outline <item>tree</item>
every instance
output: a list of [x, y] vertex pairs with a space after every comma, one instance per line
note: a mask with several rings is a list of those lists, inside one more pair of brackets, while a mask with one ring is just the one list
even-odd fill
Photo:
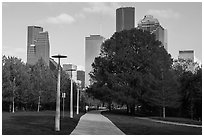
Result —
[[[2, 81], [2, 97], [3, 101], [12, 102], [12, 110], [13, 114], [15, 109], [15, 104], [17, 107], [17, 103], [22, 103], [23, 101], [24, 95], [29, 79], [29, 75], [27, 75], [28, 68], [26, 66], [21, 60], [15, 57], [9, 57], [3, 56], [2, 61], [3, 65], [2, 72], [3, 83]], [[9, 110], [11, 111], [10, 108], [9, 106]]]
[[[60, 79], [61, 83], [61, 93], [66, 93], [65, 104], [68, 104], [66, 105], [65, 106], [65, 110], [67, 108], [68, 109], [70, 102], [69, 103], [70, 97], [71, 83], [71, 81], [68, 74], [64, 71], [61, 71], [61, 81]], [[73, 90], [74, 95], [75, 95], [75, 91], [77, 90]]]
[[[198, 64], [197, 62], [193, 62], [190, 60], [176, 60], [173, 62], [175, 62], [173, 67], [175, 72], [177, 75], [181, 86], [180, 87], [180, 94], [182, 97], [182, 102], [180, 110], [181, 115], [186, 117], [190, 117], [191, 119], [195, 118], [200, 119], [198, 118], [202, 118], [202, 111], [201, 113], [202, 107], [202, 69]], [[190, 67], [194, 69], [189, 69]]]
[[[172, 70], [167, 70], [165, 73], [162, 69], [161, 75], [161, 79], [159, 80], [153, 85], [157, 87], [156, 88], [156, 90], [150, 90], [147, 93], [145, 97], [145, 101], [149, 103], [152, 106], [157, 106], [162, 108], [162, 115], [164, 119], [166, 116], [166, 108], [177, 108], [180, 106], [181, 102], [181, 95], [180, 97], [178, 90], [179, 92], [179, 83], [175, 74]], [[155, 89], [155, 87], [153, 88], [154, 89]], [[159, 88], [159, 92], [158, 90]]]
[[155, 35], [149, 33], [151, 32], [136, 29], [126, 30], [121, 32], [117, 32], [109, 39], [104, 42], [101, 47], [101, 52], [99, 57], [96, 57], [94, 63], [92, 64], [93, 70], [90, 75], [92, 79], [93, 83], [92, 88], [96, 91], [91, 93], [98, 99], [110, 97], [109, 101], [110, 100], [125, 104], [129, 107], [132, 114], [135, 110], [135, 105], [140, 103], [140, 100], [143, 100], [143, 96], [144, 96], [151, 90], [158, 91], [154, 93], [157, 94], [162, 90], [155, 86], [157, 84], [161, 81], [161, 68], [166, 72], [170, 69], [172, 62], [171, 56], [169, 55], [161, 44], [161, 42], [155, 40]]
[[[2, 59], [2, 92], [3, 110], [7, 110], [11, 111], [11, 106], [14, 106], [12, 107], [13, 113], [16, 107], [20, 110], [37, 110], [38, 112], [43, 109], [54, 109], [55, 107], [56, 92], [57, 80], [57, 70], [52, 71], [44, 62], [41, 58], [35, 65], [31, 65], [25, 64], [19, 59], [15, 57], [9, 57], [3, 56]], [[63, 70], [61, 80], [61, 91], [63, 92], [67, 92], [67, 95], [69, 95], [70, 85], [68, 74], [66, 74]], [[74, 84], [74, 89], [76, 92], [76, 87]], [[76, 94], [73, 95], [76, 96]]]
[[33, 100], [36, 104], [37, 101], [37, 112], [39, 112], [42, 107], [42, 103], [44, 104], [48, 104], [48, 102], [54, 102], [55, 100], [55, 96], [56, 86], [57, 84], [56, 79], [55, 72], [51, 71], [49, 67], [47, 66], [43, 60], [44, 59], [39, 59], [37, 63], [33, 66], [31, 66], [31, 79], [33, 86], [32, 90], [33, 92]]

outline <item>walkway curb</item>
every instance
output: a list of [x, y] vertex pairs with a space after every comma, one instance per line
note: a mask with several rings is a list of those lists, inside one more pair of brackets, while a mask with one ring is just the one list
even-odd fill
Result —
[[159, 120], [155, 120], [150, 118], [142, 117], [136, 117], [134, 118], [140, 119], [147, 120], [151, 121], [165, 124], [169, 124], [181, 126], [187, 126], [191, 127], [202, 128], [202, 125], [197, 125], [189, 124], [174, 122], [165, 121]]

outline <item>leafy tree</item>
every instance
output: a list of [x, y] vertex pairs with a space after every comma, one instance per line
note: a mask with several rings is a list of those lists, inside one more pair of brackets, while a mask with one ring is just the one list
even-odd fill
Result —
[[[197, 118], [202, 118], [202, 111], [201, 113], [202, 107], [202, 68], [195, 62], [190, 61], [192, 60], [175, 60], [174, 67], [173, 65], [175, 73], [177, 73], [180, 84], [181, 84], [180, 89], [180, 93], [182, 97], [182, 104], [180, 110], [181, 115], [186, 117]], [[190, 66], [194, 69], [189, 69], [189, 67]]]
[[13, 102], [12, 103], [13, 108], [12, 109], [14, 113], [14, 105], [17, 105], [17, 103], [23, 103], [26, 91], [26, 86], [29, 84], [27, 83], [29, 80], [29, 75], [26, 73], [28, 69], [24, 63], [19, 59], [15, 57], [9, 57], [3, 56], [2, 60], [3, 58], [2, 64], [3, 62], [2, 75], [3, 80], [2, 85], [2, 95], [3, 101]]
[[161, 47], [161, 42], [155, 40], [155, 35], [151, 34], [147, 31], [144, 31], [136, 29], [129, 30], [125, 30], [121, 32], [116, 32], [111, 38], [107, 40], [102, 44], [100, 56], [95, 58], [95, 60], [92, 65], [93, 71], [90, 75], [92, 79], [93, 83], [92, 87], [94, 91], [92, 95], [99, 99], [106, 99], [114, 101], [125, 104], [131, 108], [131, 113], [134, 113], [136, 103], [139, 104], [140, 100], [143, 100], [145, 96], [148, 92], [152, 91], [156, 92], [153, 94], [159, 94], [162, 90], [156, 86], [161, 80], [161, 68], [164, 72], [168, 72], [171, 68], [172, 60], [170, 56], [166, 51], [162, 45]]
[[[163, 115], [162, 115], [165, 119], [166, 113], [166, 108], [177, 108], [180, 106], [181, 102], [181, 95], [180, 97], [178, 90], [179, 92], [179, 83], [175, 74], [172, 70], [168, 70], [167, 72], [161, 72], [161, 79], [156, 83], [154, 83], [154, 87], [155, 85], [156, 87], [157, 90], [150, 90], [149, 93], [148, 91], [145, 97], [145, 101], [149, 103], [152, 106], [162, 107]], [[153, 88], [154, 89], [155, 89], [155, 87]], [[159, 93], [158, 91], [159, 88]]]
[[39, 113], [41, 106], [42, 108], [42, 104], [47, 104], [55, 101], [55, 95], [56, 87], [57, 83], [55, 74], [54, 73], [56, 72], [51, 71], [48, 66], [47, 66], [43, 60], [44, 59], [40, 59], [34, 66], [31, 66], [31, 81], [33, 85], [32, 86], [32, 90], [33, 94], [32, 95], [32, 99], [35, 105], [37, 102], [37, 110]]
[[[43, 109], [54, 109], [55, 107], [57, 79], [57, 70], [52, 71], [41, 58], [35, 65], [31, 65], [25, 64], [19, 59], [15, 57], [9, 57], [3, 56], [2, 59], [2, 96], [3, 104], [5, 104], [3, 108], [3, 110], [13, 110], [8, 106], [13, 106], [13, 109], [18, 107], [19, 109], [28, 110], [35, 110], [39, 111]], [[63, 71], [61, 71], [61, 92], [66, 92], [69, 97], [70, 85], [70, 80], [67, 74]], [[77, 91], [76, 90], [76, 86], [74, 83], [74, 91]], [[74, 98], [76, 98], [76, 93], [74, 92]], [[68, 97], [67, 102], [69, 99]]]
[[[65, 110], [69, 108], [71, 106], [69, 104], [71, 103], [69, 102], [70, 100], [71, 84], [71, 81], [68, 74], [67, 75], [65, 71], [61, 71], [61, 93], [66, 93], [65, 104]], [[73, 90], [74, 96], [75, 94], [75, 90]]]

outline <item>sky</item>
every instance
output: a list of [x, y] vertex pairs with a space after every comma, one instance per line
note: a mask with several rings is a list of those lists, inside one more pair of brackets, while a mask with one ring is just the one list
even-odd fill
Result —
[[96, 2], [39, 2], [35, 3], [31, 2], [2, 2], [2, 54], [8, 56], [14, 56], [22, 59], [26, 64], [27, 56], [27, 26], [37, 25], [43, 27], [44, 31], [48, 31], [50, 44], [50, 56], [57, 54], [67, 55], [67, 59], [62, 59], [62, 64], [66, 64], [71, 63], [77, 65], [79, 70], [80, 69], [84, 70], [85, 62], [85, 37], [96, 34], [101, 35], [107, 39], [111, 37], [116, 30], [116, 9], [120, 7], [135, 7], [135, 27], [138, 23], [145, 15], [152, 15], [159, 20], [161, 26], [167, 29], [168, 37], [168, 51], [174, 59], [178, 59], [179, 50], [194, 50], [196, 61], [202, 62], [202, 2], [151, 2]]

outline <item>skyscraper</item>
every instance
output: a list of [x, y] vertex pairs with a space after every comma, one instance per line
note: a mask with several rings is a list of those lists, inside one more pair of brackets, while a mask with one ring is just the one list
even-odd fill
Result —
[[49, 39], [48, 32], [43, 32], [43, 28], [38, 26], [28, 26], [27, 46], [27, 63], [32, 65], [36, 64], [38, 60], [42, 58], [47, 65], [49, 66], [49, 58], [50, 50]]
[[143, 19], [139, 21], [138, 26], [138, 28], [143, 30], [150, 31], [150, 32], [155, 34], [156, 38], [156, 40], [157, 40], [161, 41], [165, 49], [167, 50], [167, 30], [163, 28], [160, 24], [158, 20], [151, 15], [145, 15]]
[[116, 10], [116, 32], [118, 32], [124, 30], [129, 30], [135, 27], [135, 8], [133, 7], [122, 7], [117, 9]]
[[[73, 64], [63, 64], [63, 70], [68, 74], [71, 79], [72, 77], [72, 79], [75, 83], [77, 80], [77, 71], [76, 73], [77, 69], [77, 66]], [[74, 71], [69, 70], [71, 69]]]
[[86, 37], [85, 40], [85, 86], [89, 86], [91, 83], [90, 79], [89, 74], [92, 70], [92, 66], [91, 66], [94, 61], [95, 57], [99, 56], [100, 52], [101, 45], [105, 39], [105, 38], [99, 35], [90, 35], [90, 37]]
[[77, 80], [80, 80], [81, 82], [81, 87], [84, 88], [85, 86], [85, 71], [81, 70], [78, 70], [77, 73]]

